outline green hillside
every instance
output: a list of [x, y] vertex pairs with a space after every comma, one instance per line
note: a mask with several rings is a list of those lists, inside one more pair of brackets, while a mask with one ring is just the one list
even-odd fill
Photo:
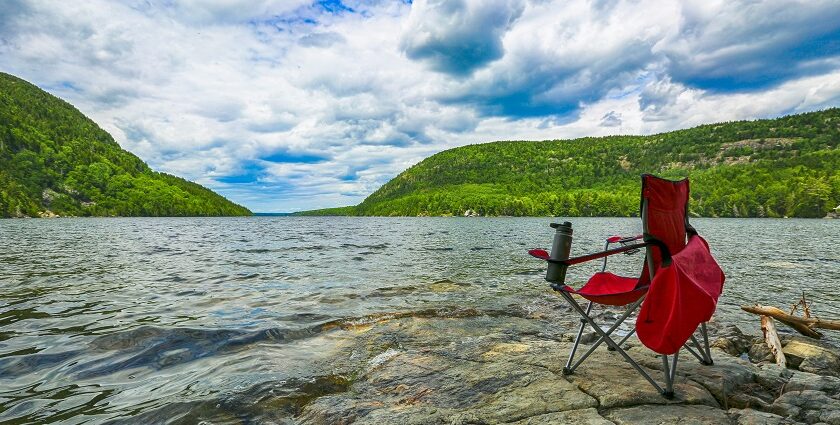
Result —
[[690, 177], [692, 188], [691, 213], [698, 216], [745, 217], [823, 217], [840, 203], [840, 108], [767, 120], [722, 123], [648, 136], [618, 136], [547, 141], [507, 141], [465, 146], [438, 153], [409, 168], [373, 193], [358, 206], [305, 212], [304, 215], [463, 215], [468, 209], [480, 215], [551, 216], [634, 216], [639, 210], [640, 174], [651, 173], [670, 178]]
[[63, 216], [205, 216], [250, 215], [250, 211], [199, 185], [174, 176], [153, 171], [139, 158], [121, 148], [110, 135], [68, 103], [49, 94], [28, 82], [0, 72], [0, 217], [37, 216], [48, 211]]

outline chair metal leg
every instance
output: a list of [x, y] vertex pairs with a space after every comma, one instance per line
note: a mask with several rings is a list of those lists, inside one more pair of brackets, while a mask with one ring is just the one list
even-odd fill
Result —
[[[701, 326], [701, 334], [704, 338], [705, 346], [700, 343], [697, 338], [693, 335], [690, 336], [690, 340], [691, 340], [702, 357], [697, 357], [701, 364], [706, 365], [711, 365], [713, 364], [708, 343], [708, 338]], [[688, 349], [694, 354], [693, 350]]]
[[705, 352], [707, 361], [706, 365], [713, 365], [714, 363], [711, 355], [708, 334], [707, 330], [706, 321], [701, 324], [701, 332], [703, 336], [705, 345]]
[[[567, 375], [572, 373], [573, 368], [571, 368], [574, 357], [580, 342], [584, 329], [587, 324], [585, 320], [581, 319], [580, 326], [567, 362], [562, 372]], [[593, 304], [591, 300], [587, 307], [586, 312], [587, 317], [590, 314]]]
[[[637, 309], [644, 298], [641, 298], [628, 306], [626, 310], [605, 333], [609, 335], [617, 329], [623, 321]], [[588, 356], [592, 354], [599, 345], [604, 342], [604, 338], [600, 337], [587, 351], [584, 355], [579, 358], [577, 362], [570, 366], [564, 368], [563, 373], [566, 375], [573, 373], [576, 368], [585, 361]], [[581, 319], [591, 321], [593, 327], [597, 327], [592, 319], [587, 314], [585, 319]], [[570, 295], [568, 299], [573, 300]]]
[[707, 364], [707, 361], [705, 349], [694, 335], [690, 335], [690, 340], [694, 345], [697, 351], [701, 356], [700, 360], [699, 358], [701, 364]]
[[[688, 343], [684, 343], [683, 348], [684, 348], [698, 360], [701, 364], [705, 364], [705, 355], [701, 356], [701, 355], [694, 351]], [[702, 349], [700, 352], [702, 353]]]
[[[666, 382], [666, 386], [665, 390], [660, 390], [660, 391], [664, 397], [669, 399], [673, 398], [674, 394], [673, 389], [673, 377], [674, 375], [671, 370], [676, 368], [671, 368], [668, 359], [668, 355], [662, 355], [663, 369], [664, 377]], [[675, 361], [676, 364], [676, 358]]]
[[[602, 341], [615, 348], [618, 353], [642, 376], [659, 392], [665, 394], [660, 386], [619, 346], [610, 338], [609, 334], [602, 329], [587, 315], [582, 307], [572, 298], [570, 294], [561, 291], [560, 293], [569, 303], [593, 329], [597, 333], [601, 336], [599, 343]], [[613, 325], [609, 332], [611, 332], [633, 311], [628, 308], [628, 310], [617, 323]], [[633, 304], [637, 307], [641, 304], [643, 297]]]
[[672, 384], [673, 385], [675, 378], [679, 356], [680, 352], [678, 350], [674, 355], [671, 369], [670, 380]]

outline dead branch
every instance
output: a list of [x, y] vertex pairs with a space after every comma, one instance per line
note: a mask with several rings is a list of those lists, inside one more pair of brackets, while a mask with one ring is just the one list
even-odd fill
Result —
[[806, 302], [805, 294], [804, 290], [802, 293], [802, 297], [801, 301], [803, 306], [803, 315], [806, 319], [811, 317], [810, 310], [810, 303]]
[[840, 321], [836, 320], [825, 320], [812, 317], [804, 318], [791, 315], [775, 307], [756, 305], [754, 306], [741, 306], [742, 310], [759, 315], [764, 315], [772, 317], [793, 328], [804, 335], [815, 338], [819, 338], [823, 335], [813, 328], [818, 328], [836, 330], [840, 330]]
[[786, 367], [786, 359], [782, 349], [782, 345], [780, 341], [772, 318], [768, 316], [762, 315], [761, 318], [761, 325], [765, 341], [776, 359], [776, 363], [783, 368]]
[[803, 315], [806, 319], [811, 317], [810, 308], [810, 303], [806, 299], [804, 290], [801, 298], [797, 303], [792, 305], [791, 310], [789, 314], [794, 315], [799, 306], [803, 306]]

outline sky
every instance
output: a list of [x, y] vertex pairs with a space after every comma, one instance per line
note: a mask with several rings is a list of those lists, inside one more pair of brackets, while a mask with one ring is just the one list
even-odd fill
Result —
[[545, 140], [621, 134], [651, 134], [715, 122], [767, 118], [840, 106], [840, 1], [647, 0], [421, 0], [416, 1], [306, 0], [242, 0], [44, 1], [0, 0], [0, 70], [23, 78], [73, 104], [154, 169], [196, 181], [257, 212], [285, 212], [356, 204], [408, 167], [437, 152], [463, 145], [500, 140]]

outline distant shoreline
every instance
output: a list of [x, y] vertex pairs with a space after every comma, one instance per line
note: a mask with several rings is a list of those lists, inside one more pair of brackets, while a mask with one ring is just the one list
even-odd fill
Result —
[[[119, 219], [122, 218], [237, 218], [260, 217], [288, 217], [293, 218], [304, 217], [311, 218], [342, 217], [365, 218], [414, 218], [479, 219], [518, 218], [574, 219], [605, 218], [639, 218], [632, 216], [514, 216], [475, 216], [471, 217], [455, 216], [375, 216], [323, 215], [298, 215], [294, 213], [256, 213], [251, 215], [209, 216], [64, 216], [42, 217], [0, 217], [0, 220], [26, 220], [33, 219], [37, 220], [64, 219], [82, 219], [105, 218]], [[746, 219], [779, 220], [799, 219], [806, 220], [833, 220], [833, 218], [826, 217], [820, 218], [796, 217], [692, 217], [692, 219]]]

